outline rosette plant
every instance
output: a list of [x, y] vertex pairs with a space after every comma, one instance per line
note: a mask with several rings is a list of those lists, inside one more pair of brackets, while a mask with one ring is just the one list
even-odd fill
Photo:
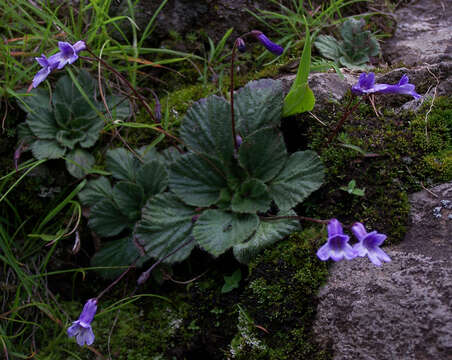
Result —
[[[85, 187], [78, 195], [83, 205], [90, 207], [88, 226], [97, 234], [106, 238], [115, 237], [116, 239], [107, 243], [105, 247], [95, 254], [92, 260], [92, 266], [118, 266], [129, 265], [135, 261], [139, 264], [149, 258], [141, 253], [134, 242], [132, 234], [137, 221], [141, 218], [141, 210], [148, 199], [166, 190], [168, 185], [168, 176], [164, 164], [170, 162], [175, 150], [171, 148], [160, 154], [153, 148], [148, 151], [144, 148], [140, 149], [133, 153], [123, 147], [107, 151], [106, 158], [106, 170], [111, 174], [112, 182], [108, 177], [104, 176], [89, 181]], [[111, 277], [117, 275], [122, 270], [103, 270], [99, 272], [105, 277]]]
[[[42, 88], [35, 89], [22, 98], [23, 103], [18, 103], [22, 109], [28, 113], [25, 123], [21, 124], [19, 130], [19, 139], [29, 145], [35, 159], [52, 159], [65, 158], [67, 169], [71, 175], [78, 178], [83, 177], [94, 165], [95, 159], [86, 149], [92, 147], [96, 142], [105, 123], [105, 106], [99, 97], [95, 81], [86, 71], [80, 71], [76, 79], [77, 85], [68, 74], [58, 80], [52, 94]], [[114, 120], [127, 118], [130, 113], [130, 106], [128, 101], [118, 96], [112, 95], [106, 97], [106, 102]], [[83, 92], [78, 90], [83, 88]]]
[[365, 19], [358, 20], [351, 18], [342, 23], [340, 31], [342, 37], [341, 41], [336, 40], [333, 36], [327, 35], [319, 35], [314, 43], [316, 47], [320, 52], [322, 56], [335, 61], [341, 65], [353, 69], [364, 69], [369, 61], [371, 56], [377, 56], [380, 51], [380, 47], [376, 38], [369, 30], [364, 31]]
[[[169, 263], [181, 261], [188, 257], [193, 247], [197, 245], [216, 257], [232, 248], [235, 256], [240, 262], [246, 263], [263, 248], [281, 239], [298, 228], [298, 221], [287, 217], [296, 215], [292, 208], [321, 186], [324, 174], [323, 165], [315, 152], [308, 150], [288, 154], [279, 127], [281, 120], [284, 100], [282, 86], [279, 81], [266, 79], [251, 82], [234, 94], [234, 131], [231, 125], [231, 105], [225, 98], [213, 96], [200, 100], [190, 108], [181, 123], [180, 136], [189, 151], [168, 164], [168, 181], [169, 191], [156, 195], [148, 201], [142, 211], [142, 217], [135, 229], [135, 240], [150, 257], [161, 258], [188, 240], [193, 239], [191, 243], [164, 260]], [[239, 141], [234, 141], [234, 134]]]
[[104, 237], [117, 236], [122, 239], [112, 241], [93, 257], [93, 265], [111, 266], [131, 264], [141, 255], [139, 263], [149, 258], [161, 259], [173, 252], [164, 262], [171, 264], [186, 259], [196, 245], [216, 257], [232, 248], [235, 256], [240, 262], [246, 263], [263, 248], [279, 240], [297, 229], [299, 225], [292, 208], [321, 186], [324, 174], [323, 165], [315, 152], [308, 150], [288, 154], [279, 127], [283, 108], [283, 90], [280, 82], [273, 80], [252, 81], [234, 95], [236, 136], [240, 140], [235, 143], [231, 123], [231, 105], [225, 98], [213, 96], [200, 100], [190, 108], [181, 123], [180, 137], [188, 150], [182, 155], [171, 148], [161, 153], [137, 151], [136, 156], [124, 149], [111, 150], [107, 154], [106, 168], [118, 182], [112, 187], [108, 179], [103, 177], [91, 181], [80, 194], [81, 202], [91, 207], [89, 225], [95, 232]]

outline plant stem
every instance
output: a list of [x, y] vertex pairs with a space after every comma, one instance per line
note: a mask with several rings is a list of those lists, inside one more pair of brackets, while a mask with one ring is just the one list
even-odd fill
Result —
[[352, 107], [350, 108], [353, 98], [354, 97], [351, 97], [346, 107], [347, 111], [345, 111], [342, 117], [329, 137], [326, 145], [328, 146], [331, 142], [336, 136], [338, 132], [341, 128], [346, 120], [356, 109], [361, 103], [364, 97], [361, 97], [357, 103]]
[[142, 273], [139, 277], [137, 281], [137, 287], [147, 281], [151, 273], [155, 267], [178, 251], [186, 246], [191, 243], [194, 239], [193, 236], [190, 240], [184, 243], [157, 261], [146, 271]]
[[234, 106], [234, 95], [233, 97], [234, 89], [234, 63], [235, 55], [237, 48], [237, 39], [234, 43], [232, 51], [231, 59], [230, 80], [230, 94], [231, 114], [231, 118], [232, 134], [234, 143], [234, 147], [237, 154], [238, 152], [238, 145], [236, 135], [235, 125]]

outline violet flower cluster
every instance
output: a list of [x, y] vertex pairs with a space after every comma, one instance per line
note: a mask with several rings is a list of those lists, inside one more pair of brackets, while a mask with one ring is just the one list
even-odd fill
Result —
[[379, 234], [377, 231], [367, 232], [363, 224], [358, 222], [352, 226], [352, 231], [359, 242], [352, 246], [348, 242], [350, 238], [348, 235], [344, 234], [341, 223], [336, 219], [331, 219], [327, 225], [328, 235], [327, 243], [322, 246], [317, 252], [318, 258], [324, 261], [328, 260], [330, 258], [335, 261], [339, 261], [343, 259], [350, 260], [358, 256], [363, 257], [367, 255], [371, 262], [379, 267], [383, 262], [387, 262], [391, 261], [390, 257], [380, 248], [387, 236], [383, 234]]
[[375, 74], [372, 72], [369, 73], [362, 73], [359, 78], [358, 82], [352, 87], [352, 92], [357, 95], [363, 95], [375, 93], [385, 93], [412, 95], [416, 100], [422, 97], [415, 90], [415, 85], [409, 83], [409, 78], [405, 73], [398, 83], [394, 85], [386, 84], [375, 84]]
[[79, 52], [80, 52], [86, 49], [86, 45], [84, 41], [80, 40], [73, 45], [67, 42], [59, 42], [58, 45], [60, 50], [61, 51], [53, 55], [48, 58], [43, 54], [39, 57], [35, 58], [42, 68], [35, 76], [32, 85], [35, 89], [40, 83], [44, 81], [51, 72], [56, 69], [61, 69], [67, 64], [71, 64], [77, 60]]
[[93, 331], [91, 327], [91, 322], [93, 321], [95, 314], [97, 310], [97, 299], [93, 298], [88, 300], [85, 305], [77, 321], [74, 321], [67, 331], [69, 337], [75, 337], [77, 342], [79, 346], [89, 345], [93, 344], [95, 337]]

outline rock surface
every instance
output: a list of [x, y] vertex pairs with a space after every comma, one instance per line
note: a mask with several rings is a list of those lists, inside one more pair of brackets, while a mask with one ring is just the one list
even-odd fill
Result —
[[411, 2], [408, 6], [401, 8], [395, 12], [395, 16], [397, 23], [397, 28], [394, 37], [386, 42], [383, 50], [385, 58], [392, 64], [402, 63], [410, 66], [424, 64], [424, 63], [433, 64], [452, 60], [452, 5], [450, 1], [446, 0], [416, 0]]
[[[383, 360], [392, 359], [403, 360], [452, 359], [452, 219], [448, 219], [452, 213], [452, 182], [409, 196], [412, 207], [410, 218], [411, 225], [405, 239], [401, 244], [384, 249], [393, 260], [377, 268], [366, 258], [359, 258], [349, 262], [343, 261], [333, 265], [328, 283], [320, 292], [317, 318], [314, 328], [318, 341], [325, 347], [332, 346], [335, 360]], [[434, 213], [442, 215], [437, 217]]]

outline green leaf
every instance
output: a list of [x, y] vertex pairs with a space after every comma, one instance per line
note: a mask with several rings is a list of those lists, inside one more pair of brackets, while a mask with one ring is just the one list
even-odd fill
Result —
[[251, 236], [258, 226], [259, 220], [257, 214], [239, 214], [231, 213], [220, 210], [205, 210], [195, 224], [193, 231], [193, 235], [198, 244], [205, 250], [216, 257], [223, 253], [233, 246], [243, 242]]
[[83, 190], [79, 192], [78, 196], [83, 205], [88, 206], [92, 206], [96, 204], [104, 199], [113, 199], [112, 194], [113, 190], [108, 179], [105, 177], [101, 177], [94, 180], [89, 181]]
[[246, 137], [257, 130], [267, 127], [273, 127], [278, 125], [281, 119], [283, 104], [283, 93], [282, 84], [280, 81], [269, 79], [260, 79], [262, 80], [252, 81], [242, 88], [238, 90], [234, 96], [234, 107], [236, 115], [236, 125], [238, 133], [243, 137]]
[[[255, 258], [258, 253], [265, 248], [283, 239], [283, 238], [296, 231], [300, 228], [298, 220], [294, 219], [280, 219], [278, 220], [261, 220], [255, 233], [247, 242], [236, 245], [233, 248], [234, 255], [238, 261], [245, 264], [254, 258]], [[293, 216], [297, 214], [291, 210], [286, 212], [282, 212], [277, 216]]]
[[277, 129], [271, 128], [265, 128], [257, 131], [244, 139], [239, 150], [239, 162], [241, 166], [247, 170], [252, 177], [257, 178], [265, 182], [269, 181], [277, 175], [283, 167], [287, 159], [287, 154], [286, 149], [282, 135]]
[[31, 144], [31, 149], [34, 157], [39, 160], [47, 158], [48, 159], [57, 159], [63, 157], [65, 153], [65, 149], [61, 147], [56, 141], [50, 140], [37, 140]]
[[318, 155], [314, 151], [308, 150], [294, 153], [290, 156], [284, 167], [280, 173], [271, 183], [268, 190], [281, 211], [288, 210], [302, 201], [311, 193], [319, 188], [323, 184], [324, 169]]
[[58, 131], [55, 138], [63, 147], [67, 147], [70, 149], [74, 149], [74, 146], [86, 137], [85, 133], [81, 131], [77, 130], [62, 130]]
[[136, 222], [140, 217], [141, 213], [141, 209], [145, 202], [143, 189], [141, 186], [131, 182], [125, 181], [121, 181], [116, 184], [113, 189], [113, 199], [119, 209], [123, 215], [127, 217], [131, 222]]
[[100, 136], [100, 132], [103, 128], [104, 127], [104, 123], [102, 119], [98, 118], [95, 119], [91, 121], [91, 125], [89, 127], [85, 132], [85, 137], [84, 139], [80, 141], [80, 146], [84, 148], [88, 148], [93, 146], [96, 142]]
[[285, 117], [313, 110], [315, 102], [314, 94], [308, 85], [308, 77], [310, 72], [311, 58], [311, 44], [309, 30], [306, 28], [306, 37], [304, 46], [298, 69], [296, 77], [289, 92], [284, 100], [283, 116]]
[[225, 283], [221, 289], [221, 293], [227, 293], [233, 290], [234, 289], [239, 287], [240, 280], [242, 279], [242, 274], [240, 268], [239, 268], [230, 276], [224, 276], [224, 279]]
[[[106, 97], [107, 106], [109, 106], [109, 110], [113, 121], [118, 120], [125, 120], [130, 117], [131, 113], [131, 109], [129, 101], [125, 98], [121, 96], [114, 95], [110, 95]], [[103, 103], [100, 103], [102, 112], [105, 112], [106, 110]]]
[[87, 152], [81, 149], [77, 149], [70, 152], [66, 157], [66, 167], [69, 173], [73, 176], [77, 178], [81, 178], [86, 175], [93, 166], [95, 162], [94, 156]]
[[233, 212], [244, 213], [250, 213], [254, 214], [259, 211], [263, 212], [269, 209], [271, 201], [272, 200], [269, 193], [266, 185], [262, 181], [255, 179], [249, 179], [243, 183], [239, 189], [234, 195], [231, 203]]
[[145, 164], [138, 170], [136, 177], [136, 181], [144, 190], [146, 200], [147, 199], [152, 196], [162, 192], [167, 188], [168, 184], [168, 176], [167, 172], [165, 168], [157, 159], [153, 161]]
[[283, 116], [286, 117], [312, 110], [315, 104], [315, 97], [312, 91], [309, 87], [307, 83], [295, 88], [286, 96], [284, 105], [285, 104]]
[[174, 147], [169, 147], [162, 151], [161, 156], [162, 154], [163, 159], [161, 160], [166, 164], [168, 164], [173, 162], [180, 158], [182, 154]]
[[134, 223], [129, 221], [127, 217], [123, 215], [116, 205], [109, 199], [105, 199], [91, 207], [90, 216], [88, 223], [91, 229], [101, 236], [108, 237], [117, 235], [127, 227], [133, 227]]
[[194, 104], [188, 111], [182, 121], [180, 132], [180, 137], [191, 151], [196, 152], [213, 155], [226, 164], [230, 163], [233, 159], [234, 147], [232, 132], [230, 109], [229, 103], [224, 99], [214, 95], [199, 101]]
[[315, 46], [319, 51], [323, 57], [336, 61], [338, 61], [341, 56], [341, 50], [340, 45], [337, 40], [333, 37], [329, 35], [319, 35], [314, 43]]
[[145, 164], [154, 161], [158, 161], [162, 163], [163, 164], [165, 164], [163, 156], [159, 153], [155, 147], [155, 146], [151, 147], [147, 146], [143, 146], [136, 151], [141, 158], [144, 163]]
[[41, 139], [55, 139], [58, 128], [56, 123], [52, 112], [44, 109], [39, 109], [39, 112], [29, 113], [27, 117], [26, 124], [28, 125], [35, 136]]
[[106, 160], [106, 166], [107, 170], [111, 172], [113, 177], [119, 180], [129, 180], [134, 182], [136, 178], [136, 174], [139, 167], [139, 160], [129, 151], [123, 148], [119, 148], [107, 151]]
[[46, 111], [51, 111], [50, 102], [49, 91], [42, 88], [35, 88], [28, 93], [24, 92], [19, 94], [24, 95], [17, 99], [17, 103], [21, 109], [25, 112], [30, 113], [39, 113], [42, 109]]
[[126, 268], [132, 264], [138, 258], [136, 265], [141, 266], [147, 258], [146, 256], [139, 256], [141, 255], [137, 247], [133, 242], [132, 235], [124, 238], [108, 242], [102, 249], [95, 254], [91, 260], [91, 266], [96, 267], [111, 267], [122, 266], [122, 268], [116, 269], [97, 269], [96, 271], [104, 278], [109, 279], [113, 279], [117, 277], [126, 270]]
[[[196, 213], [194, 208], [186, 205], [173, 194], [169, 193], [163, 193], [151, 198], [142, 210], [142, 219], [138, 223], [135, 230], [135, 237], [146, 253], [155, 258], [162, 258], [186, 242], [190, 240], [193, 225], [192, 220]], [[187, 258], [195, 245], [194, 241], [185, 246], [164, 261], [167, 263], [179, 262]]]
[[213, 205], [219, 200], [221, 189], [226, 187], [226, 181], [220, 170], [222, 166], [217, 159], [212, 158], [205, 156], [200, 156], [196, 154], [185, 154], [170, 165], [169, 184], [171, 190], [183, 200], [186, 204], [196, 206], [205, 207]]

